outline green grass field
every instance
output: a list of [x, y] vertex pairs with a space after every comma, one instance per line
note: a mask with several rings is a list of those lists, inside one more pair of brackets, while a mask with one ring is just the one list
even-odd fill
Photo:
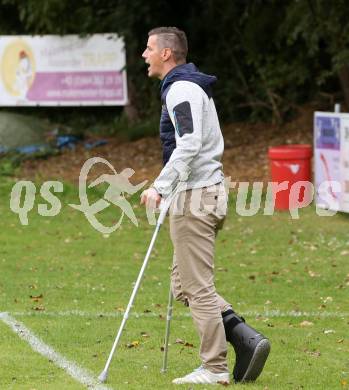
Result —
[[[270, 338], [272, 350], [264, 371], [254, 384], [232, 385], [237, 389], [349, 389], [349, 215], [341, 214], [327, 218], [317, 216], [313, 206], [301, 211], [300, 220], [292, 220], [288, 213], [278, 213], [273, 216], [242, 217], [236, 214], [232, 196], [229, 216], [217, 239], [216, 258], [216, 289], [254, 326]], [[96, 378], [103, 369], [140, 268], [153, 231], [142, 208], [135, 208], [139, 223], [138, 229], [126, 217], [120, 229], [106, 237], [91, 227], [82, 213], [69, 207], [67, 203], [77, 203], [77, 189], [67, 185], [59, 197], [62, 203], [61, 213], [54, 217], [41, 217], [35, 208], [28, 214], [29, 226], [22, 226], [17, 215], [10, 210], [9, 199], [13, 181], [0, 179], [0, 312], [5, 312], [23, 324], [40, 339], [69, 360], [90, 371]], [[187, 309], [176, 303], [174, 309], [169, 354], [169, 371], [165, 374], [160, 373], [172, 250], [166, 224], [160, 233], [143, 282], [110, 370], [108, 386], [114, 389], [170, 389], [179, 387], [171, 384], [173, 378], [186, 374], [199, 365], [198, 339]], [[81, 389], [86, 388], [47, 358], [37, 353], [4, 322], [0, 320], [0, 389]], [[112, 224], [118, 217], [116, 208], [109, 208], [103, 215], [104, 222]], [[234, 352], [229, 347], [229, 365], [232, 370], [234, 363]], [[139, 198], [132, 198], [132, 204], [136, 205]], [[178, 388], [189, 389], [194, 387], [183, 385]], [[199, 390], [208, 386], [193, 386]], [[179, 343], [178, 338], [189, 344]]]

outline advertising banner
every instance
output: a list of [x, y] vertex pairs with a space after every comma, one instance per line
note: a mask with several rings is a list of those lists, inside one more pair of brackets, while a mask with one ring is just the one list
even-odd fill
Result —
[[314, 119], [314, 142], [315, 176], [316, 202], [318, 206], [332, 210], [349, 211], [349, 118], [349, 114], [320, 112], [316, 112]]
[[123, 39], [114, 34], [96, 34], [83, 37], [75, 35], [58, 36], [54, 35], [36, 36], [0, 36], [0, 106], [38, 106], [99, 105], [123, 105], [127, 104], [126, 57]]
[[341, 181], [341, 185], [343, 193], [342, 199], [342, 203], [341, 207], [343, 211], [349, 212], [349, 115], [345, 115], [342, 119], [341, 134], [341, 142], [340, 159]]

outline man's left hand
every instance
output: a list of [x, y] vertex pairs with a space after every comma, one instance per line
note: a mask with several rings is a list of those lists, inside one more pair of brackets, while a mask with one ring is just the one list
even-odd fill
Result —
[[152, 187], [142, 192], [141, 197], [141, 204], [145, 204], [147, 208], [148, 207], [154, 209], [158, 207], [161, 201], [161, 197], [155, 188]]

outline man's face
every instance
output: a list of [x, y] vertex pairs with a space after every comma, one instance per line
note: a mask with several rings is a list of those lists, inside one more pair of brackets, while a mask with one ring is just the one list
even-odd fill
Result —
[[148, 37], [147, 47], [141, 56], [145, 59], [145, 63], [149, 65], [148, 70], [148, 77], [161, 78], [162, 80], [164, 67], [164, 62], [161, 55], [163, 49], [159, 49], [157, 43], [157, 35], [152, 35]]

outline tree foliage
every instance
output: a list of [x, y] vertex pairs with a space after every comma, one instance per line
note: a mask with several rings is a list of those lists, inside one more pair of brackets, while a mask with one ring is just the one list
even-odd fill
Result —
[[133, 119], [143, 118], [159, 111], [157, 82], [148, 80], [141, 55], [146, 43], [148, 30], [158, 25], [173, 25], [186, 30], [189, 42], [189, 61], [195, 62], [203, 72], [216, 74], [219, 80], [215, 89], [217, 105], [225, 120], [249, 118], [270, 118], [281, 123], [296, 104], [309, 100], [322, 91], [334, 92], [341, 87], [344, 99], [349, 109], [349, 26], [346, 0], [336, 0], [329, 5], [328, 0], [206, 0], [176, 1], [154, 0], [150, 2], [139, 0], [74, 0], [0, 0], [0, 34], [65, 34], [69, 33], [86, 34], [102, 32], [116, 32], [124, 37], [126, 45], [128, 79]]

